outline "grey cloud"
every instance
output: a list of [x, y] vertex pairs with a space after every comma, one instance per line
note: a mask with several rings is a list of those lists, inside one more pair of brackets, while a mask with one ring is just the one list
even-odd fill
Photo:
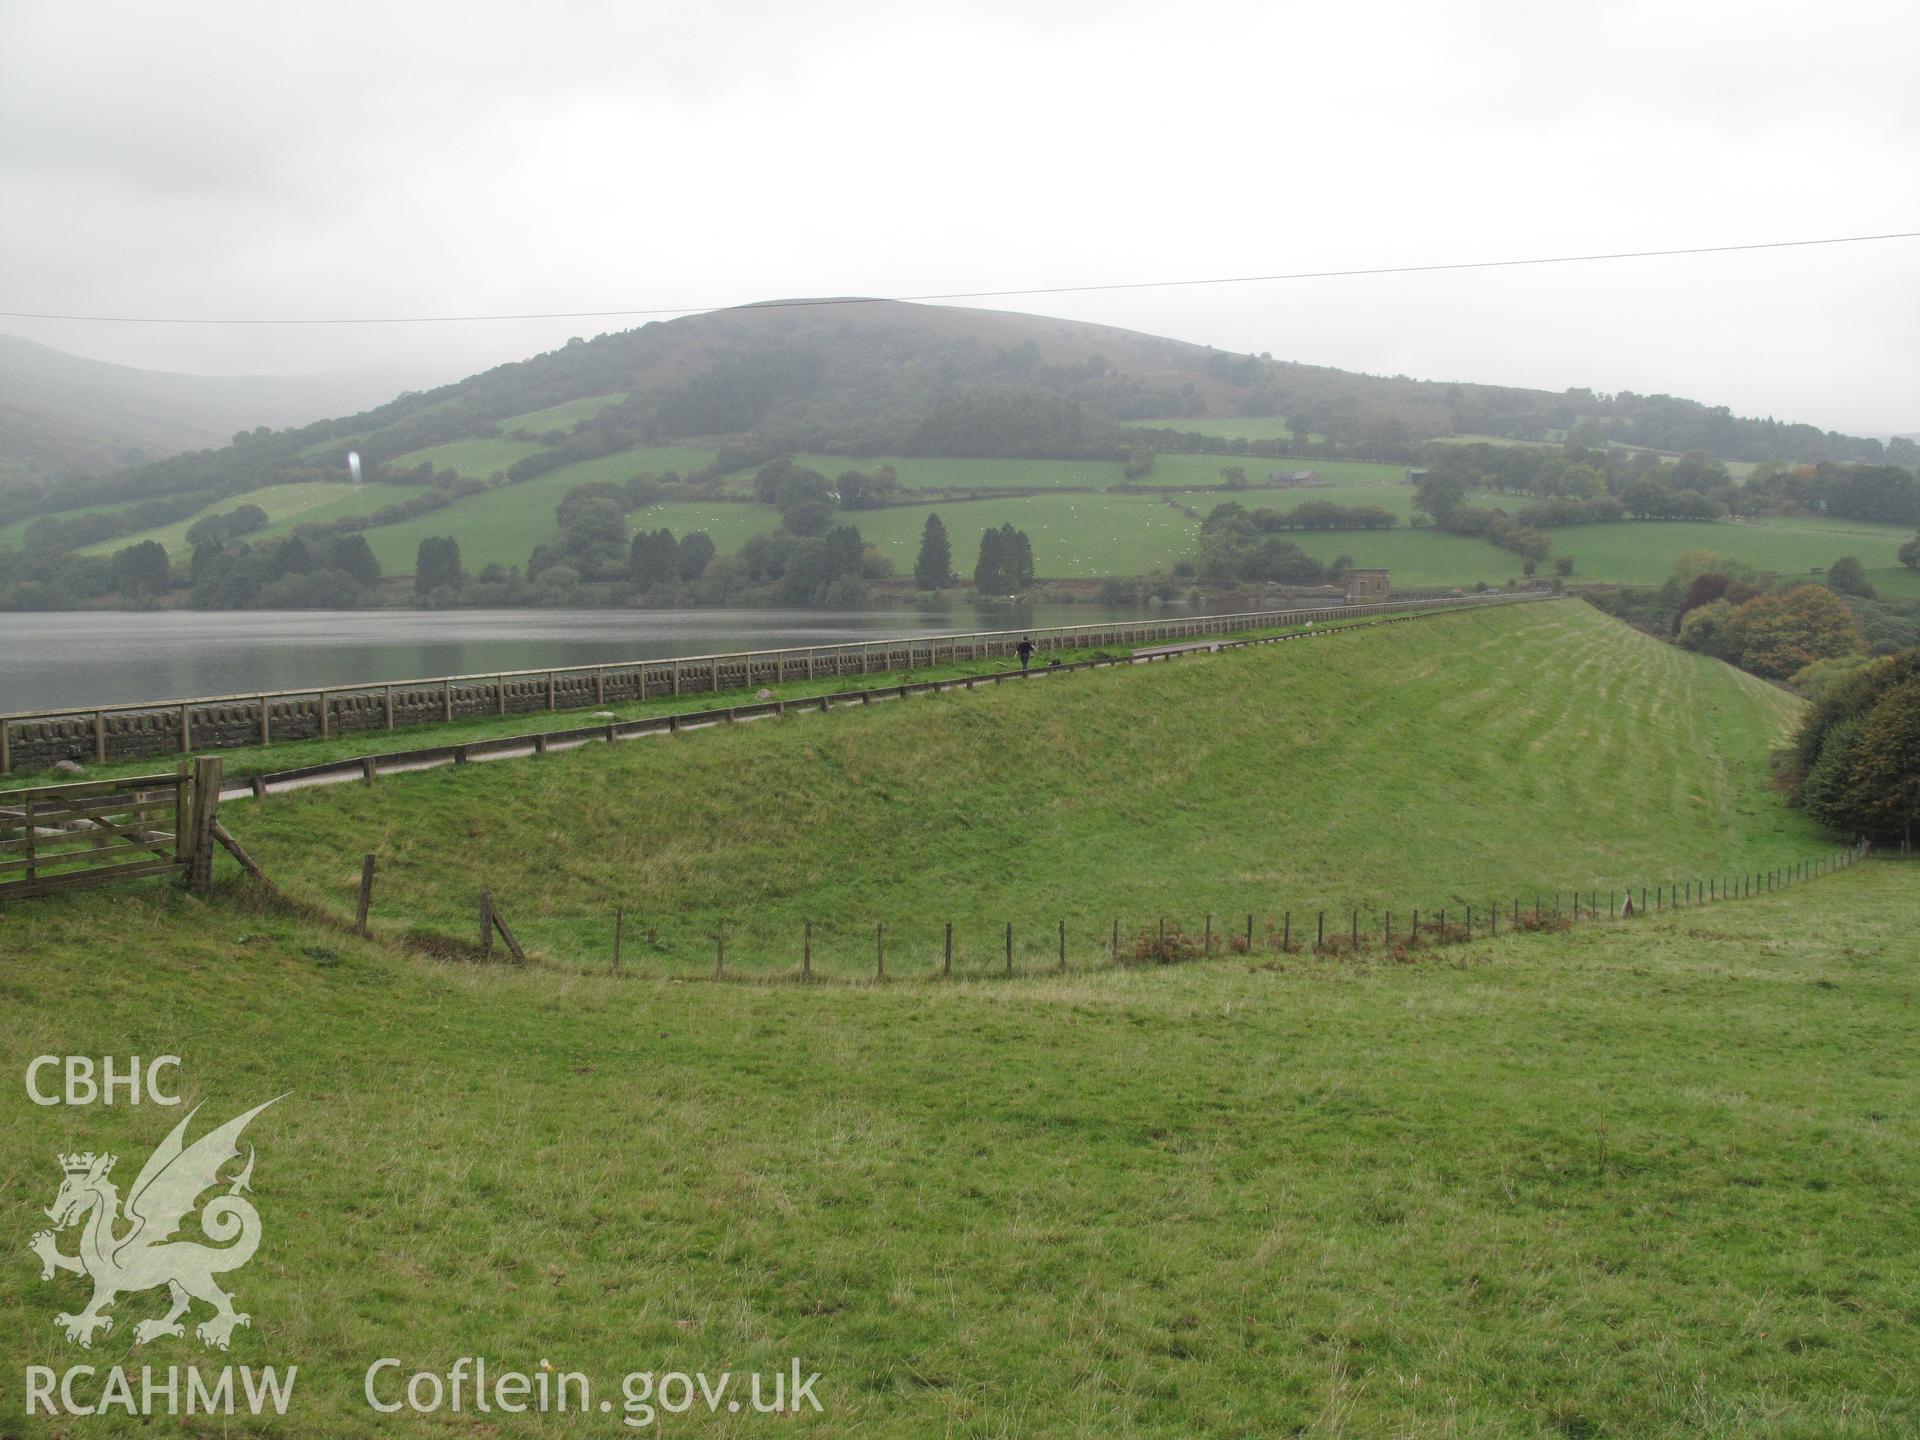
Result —
[[[988, 289], [1435, 261], [1920, 227], [1906, 191], [1920, 106], [1912, 89], [1873, 78], [1920, 36], [1910, 10], [1844, 2], [1817, 11], [1741, 4], [1283, 6], [1226, 0], [1184, 4], [993, 4], [338, 4], [4, 7], [0, 22], [0, 308], [145, 314], [320, 315], [455, 313], [740, 302], [777, 295]], [[1920, 428], [1911, 354], [1916, 242], [1775, 257], [1646, 262], [1636, 267], [1021, 299], [1008, 304], [1351, 368], [1530, 384], [1665, 390], [1846, 429]], [[101, 358], [162, 368], [280, 372], [399, 367], [435, 380], [630, 322], [587, 320], [516, 325], [247, 330], [0, 323], [34, 339]]]

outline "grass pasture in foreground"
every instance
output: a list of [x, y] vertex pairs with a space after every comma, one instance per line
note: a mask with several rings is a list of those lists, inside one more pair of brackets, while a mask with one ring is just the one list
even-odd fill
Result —
[[630, 945], [627, 964], [691, 975], [712, 969], [715, 931], [725, 926], [731, 967], [782, 975], [798, 966], [803, 925], [814, 924], [816, 970], [848, 977], [872, 974], [879, 922], [898, 973], [923, 972], [939, 954], [944, 923], [955, 922], [961, 968], [982, 973], [1003, 964], [1004, 924], [1014, 922], [1017, 966], [1053, 963], [1063, 919], [1073, 964], [1100, 962], [1115, 918], [1131, 931], [1166, 917], [1194, 931], [1210, 911], [1224, 927], [1359, 909], [1363, 925], [1515, 897], [1722, 876], [1824, 852], [1830, 842], [1770, 792], [1768, 758], [1801, 702], [1731, 668], [1650, 640], [1574, 601], [1454, 614], [1281, 646], [786, 719], [316, 790], [233, 806], [227, 823], [280, 884], [344, 912], [366, 853], [376, 854], [382, 880], [377, 915], [393, 934], [416, 925], [466, 937], [480, 886], [491, 887], [523, 942], [562, 964], [603, 964], [616, 905], [657, 943]]
[[[133, 1324], [166, 1308], [152, 1291], [120, 1299], [115, 1329], [83, 1353], [49, 1322], [87, 1293], [72, 1275], [44, 1283], [24, 1246], [60, 1181], [55, 1149], [114, 1150], [134, 1170], [183, 1112], [139, 1107], [40, 1110], [14, 1085], [0, 1115], [0, 1198], [17, 1250], [0, 1302], [0, 1334], [11, 1366], [140, 1365], [298, 1365], [287, 1419], [220, 1423], [218, 1432], [378, 1437], [446, 1435], [451, 1417], [373, 1414], [361, 1390], [376, 1357], [444, 1375], [460, 1356], [486, 1356], [490, 1369], [582, 1371], [616, 1411], [451, 1421], [570, 1440], [619, 1433], [626, 1372], [818, 1370], [821, 1414], [787, 1422], [798, 1433], [896, 1437], [1617, 1436], [1726, 1440], [1909, 1437], [1920, 1425], [1912, 1351], [1920, 1135], [1909, 1057], [1920, 1047], [1914, 941], [1920, 894], [1912, 865], [1872, 861], [1778, 896], [1555, 934], [1482, 940], [1399, 964], [1307, 956], [990, 981], [852, 988], [697, 984], [429, 962], [254, 908], [229, 884], [203, 904], [153, 885], [0, 907], [1, 1068], [17, 1077], [36, 1054], [181, 1055], [180, 1090], [210, 1124], [285, 1093], [247, 1132], [265, 1240], [254, 1262], [225, 1280], [253, 1321], [220, 1356], [187, 1339], [132, 1345]], [[14, 1392], [7, 1434], [147, 1434], [151, 1421], [24, 1422]], [[653, 1432], [772, 1434], [771, 1417], [658, 1417]]]

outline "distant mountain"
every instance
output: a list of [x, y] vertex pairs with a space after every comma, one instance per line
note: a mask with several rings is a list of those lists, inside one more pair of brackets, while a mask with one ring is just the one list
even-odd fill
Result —
[[19, 337], [0, 335], [0, 486], [95, 476], [180, 453], [228, 443], [237, 431], [300, 425], [334, 414], [356, 412], [392, 394], [391, 376], [265, 376], [209, 377], [144, 370], [78, 357]]
[[[521, 417], [574, 401], [616, 399], [559, 426], [537, 421], [544, 449], [508, 470], [509, 479], [647, 444], [695, 440], [720, 450], [722, 470], [789, 452], [1014, 457], [1113, 457], [1142, 442], [1141, 422], [1172, 430], [1205, 416], [1282, 419], [1317, 456], [1417, 462], [1427, 441], [1460, 435], [1711, 452], [1728, 460], [1871, 461], [1914, 450], [1780, 421], [1734, 417], [1729, 410], [1671, 396], [1540, 390], [1374, 376], [1232, 352], [1100, 325], [1008, 312], [874, 300], [784, 300], [697, 315], [594, 337], [359, 413], [156, 462], [107, 483], [67, 488], [60, 498], [71, 504], [165, 495], [238, 493], [258, 486], [336, 476], [350, 445], [374, 474], [421, 480], [411, 453], [451, 441], [525, 430]], [[150, 387], [121, 411], [227, 435], [263, 422], [265, 397], [298, 382], [204, 381], [121, 372], [147, 381], [243, 387], [225, 392], [253, 406], [246, 421], [213, 423]], [[278, 395], [292, 408], [321, 403], [287, 388]], [[1256, 442], [1263, 452], [1288, 448], [1285, 438]], [[1179, 448], [1178, 436], [1146, 442]]]

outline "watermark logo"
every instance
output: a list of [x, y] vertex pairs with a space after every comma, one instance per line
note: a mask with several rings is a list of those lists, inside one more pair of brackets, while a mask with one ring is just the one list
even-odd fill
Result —
[[[57, 1157], [64, 1177], [52, 1206], [43, 1211], [54, 1227], [34, 1235], [29, 1248], [41, 1259], [43, 1282], [63, 1272], [82, 1276], [93, 1284], [92, 1297], [78, 1313], [59, 1313], [54, 1319], [69, 1341], [90, 1349], [96, 1335], [112, 1330], [113, 1318], [105, 1312], [119, 1296], [166, 1286], [171, 1304], [165, 1318], [140, 1321], [134, 1328], [135, 1342], [144, 1344], [164, 1336], [185, 1337], [182, 1319], [198, 1301], [215, 1312], [194, 1327], [204, 1345], [226, 1350], [234, 1328], [251, 1324], [249, 1315], [239, 1312], [217, 1278], [249, 1263], [262, 1237], [260, 1216], [242, 1192], [250, 1192], [255, 1153], [249, 1145], [245, 1165], [223, 1181], [219, 1172], [239, 1156], [238, 1141], [249, 1123], [282, 1096], [249, 1110], [187, 1145], [184, 1138], [198, 1106], [179, 1122], [143, 1165], [123, 1200], [111, 1176], [118, 1158], [111, 1154], [64, 1154]], [[224, 1184], [227, 1189], [198, 1208], [199, 1228], [213, 1244], [174, 1238], [205, 1192]], [[60, 1232], [79, 1229], [78, 1250], [70, 1255], [58, 1249]]]

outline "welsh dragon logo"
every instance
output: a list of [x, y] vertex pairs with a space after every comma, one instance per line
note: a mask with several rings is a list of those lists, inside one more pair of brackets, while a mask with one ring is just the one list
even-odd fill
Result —
[[[118, 1187], [109, 1179], [118, 1157], [89, 1153], [57, 1156], [65, 1177], [52, 1206], [43, 1211], [55, 1228], [37, 1233], [28, 1247], [41, 1259], [43, 1281], [63, 1270], [88, 1277], [94, 1286], [91, 1300], [78, 1314], [62, 1313], [54, 1318], [69, 1340], [90, 1349], [96, 1332], [110, 1332], [114, 1319], [103, 1312], [121, 1295], [166, 1285], [172, 1305], [164, 1318], [140, 1321], [134, 1328], [135, 1341], [143, 1344], [163, 1336], [184, 1337], [181, 1319], [196, 1299], [214, 1307], [214, 1315], [196, 1325], [196, 1336], [207, 1345], [226, 1350], [234, 1327], [251, 1324], [214, 1277], [243, 1267], [254, 1255], [262, 1233], [258, 1213], [241, 1192], [250, 1190], [254, 1158], [251, 1146], [243, 1169], [223, 1182], [218, 1171], [239, 1154], [237, 1143], [247, 1124], [282, 1096], [251, 1109], [186, 1146], [184, 1136], [198, 1106], [179, 1122], [142, 1167], [127, 1196], [123, 1215]], [[200, 1229], [215, 1245], [172, 1239], [204, 1191], [223, 1183], [229, 1187], [199, 1209]], [[57, 1232], [82, 1224], [77, 1255], [57, 1249]]]

